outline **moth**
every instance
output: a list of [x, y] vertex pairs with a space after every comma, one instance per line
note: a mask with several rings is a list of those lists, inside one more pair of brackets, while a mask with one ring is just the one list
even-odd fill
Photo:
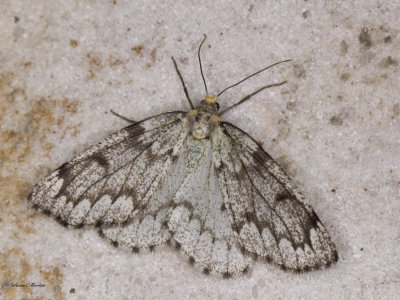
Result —
[[[220, 116], [230, 109], [246, 101], [256, 94], [269, 87], [282, 85], [287, 81], [264, 86], [220, 113], [216, 97], [209, 97], [201, 63], [200, 52], [205, 36], [198, 49], [200, 69], [207, 95], [197, 107], [193, 106], [183, 79], [175, 61], [172, 56], [173, 64], [182, 84], [190, 108], [188, 112], [178, 111], [165, 113], [137, 122], [113, 134], [62, 165], [34, 186], [29, 198], [34, 207], [53, 217], [63, 225], [79, 227], [90, 225], [98, 227], [100, 234], [111, 241], [113, 245], [128, 248], [137, 253], [141, 249], [152, 249], [163, 244], [172, 244], [186, 255], [191, 263], [195, 263], [206, 273], [212, 272], [221, 274], [226, 277], [246, 272], [252, 262], [259, 257], [283, 269], [301, 272], [327, 267], [338, 260], [337, 251], [326, 229], [308, 202], [277, 163], [263, 149], [254, 139], [237, 127], [221, 120]], [[224, 89], [218, 96], [228, 89], [261, 72], [286, 60], [267, 67]]]

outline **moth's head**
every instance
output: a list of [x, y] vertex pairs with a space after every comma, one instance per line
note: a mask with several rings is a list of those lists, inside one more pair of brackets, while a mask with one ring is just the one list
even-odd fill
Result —
[[207, 95], [206, 95], [205, 99], [201, 101], [199, 106], [197, 109], [205, 111], [213, 114], [217, 114], [219, 109], [219, 105], [216, 101], [216, 97], [211, 97]]

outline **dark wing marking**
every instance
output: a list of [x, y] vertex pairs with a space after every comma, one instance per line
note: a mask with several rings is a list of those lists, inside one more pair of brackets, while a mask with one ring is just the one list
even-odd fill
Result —
[[284, 268], [299, 271], [303, 271], [328, 266], [338, 259], [336, 249], [327, 231], [311, 207], [277, 163], [247, 134], [229, 123], [223, 123], [220, 136], [219, 159], [215, 160], [215, 168], [220, 188], [223, 192], [225, 205], [231, 217], [232, 227], [235, 231], [240, 242], [246, 251], [265, 258]]
[[[34, 206], [52, 215], [65, 224], [76, 225], [101, 223], [110, 224], [119, 224], [125, 222], [154, 199], [157, 191], [173, 162], [179, 154], [187, 132], [187, 125], [186, 112], [173, 112], [156, 116], [131, 125], [113, 134], [97, 144], [91, 147], [47, 176], [33, 188], [30, 199]], [[161, 204], [151, 203], [155, 207]]]

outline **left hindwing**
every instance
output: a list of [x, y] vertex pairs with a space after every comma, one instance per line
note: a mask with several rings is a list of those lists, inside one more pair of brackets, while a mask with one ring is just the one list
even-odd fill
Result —
[[230, 220], [241, 244], [248, 252], [265, 258], [284, 268], [301, 271], [324, 267], [329, 265], [337, 260], [337, 253], [334, 245], [327, 231], [312, 208], [293, 184], [290, 179], [265, 151], [248, 135], [238, 128], [228, 123], [222, 123], [222, 129], [219, 138], [220, 143], [216, 150], [219, 154], [215, 160], [215, 166], [218, 182], [224, 198], [225, 204], [230, 214]]

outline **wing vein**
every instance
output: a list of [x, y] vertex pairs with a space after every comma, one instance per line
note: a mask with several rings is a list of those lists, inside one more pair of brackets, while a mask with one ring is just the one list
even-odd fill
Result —
[[[252, 186], [253, 186], [257, 193], [264, 201], [274, 213], [278, 216], [282, 223], [285, 227], [292, 244], [294, 249], [295, 245], [294, 240], [292, 235], [287, 225], [282, 218], [271, 206], [266, 199], [255, 185], [249, 175], [248, 170], [242, 159], [238, 153], [236, 149], [237, 148], [232, 147], [234, 151], [238, 157], [241, 163], [241, 164], [245, 171], [248, 179]], [[230, 134], [225, 131], [225, 133], [234, 143], [235, 141], [231, 136]], [[263, 241], [263, 242], [265, 248], [264, 240], [262, 237], [262, 233], [261, 233], [259, 228], [256, 226]], [[298, 256], [296, 252], [296, 259], [297, 263], [299, 263]], [[285, 261], [282, 256], [282, 251], [280, 251], [280, 255], [281, 255], [283, 261]], [[281, 249], [279, 243], [276, 241], [277, 242], [277, 246]], [[275, 240], [276, 240], [276, 236], [274, 233], [273, 237], [274, 236]], [[265, 179], [264, 175], [263, 178]], [[275, 233], [275, 228], [274, 231]]]

